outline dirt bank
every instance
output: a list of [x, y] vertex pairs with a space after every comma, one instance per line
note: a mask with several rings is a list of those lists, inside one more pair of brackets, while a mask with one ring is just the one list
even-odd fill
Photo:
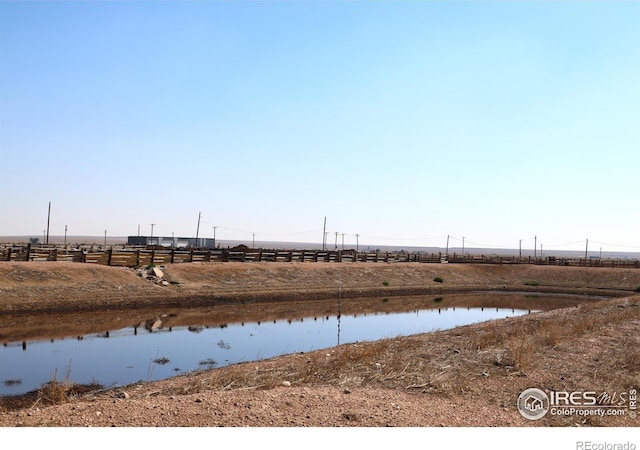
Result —
[[295, 299], [297, 308], [321, 308], [320, 298], [335, 298], [338, 288], [345, 299], [375, 294], [389, 297], [409, 293], [437, 293], [479, 290], [523, 290], [607, 294], [621, 298], [586, 302], [534, 314], [422, 335], [356, 344], [194, 373], [159, 382], [142, 383], [106, 391], [94, 391], [80, 395], [59, 381], [21, 398], [0, 398], [0, 426], [459, 426], [638, 426], [638, 419], [628, 416], [548, 416], [533, 422], [522, 417], [515, 406], [519, 395], [525, 388], [627, 393], [640, 387], [640, 297], [632, 292], [640, 283], [639, 270], [532, 266], [493, 266], [438, 264], [364, 264], [230, 263], [178, 264], [166, 267], [162, 278], [167, 284], [143, 279], [130, 269], [67, 263], [27, 263], [0, 263], [0, 326], [9, 329], [16, 315], [24, 317], [52, 316], [53, 312], [102, 310], [93, 320], [108, 316], [107, 308], [124, 315], [143, 307], [181, 307], [209, 304], [260, 302], [280, 307]]
[[[162, 269], [164, 285], [140, 278], [133, 269], [76, 263], [52, 262], [0, 263], [0, 312], [90, 310], [113, 308], [139, 308], [157, 306], [191, 306], [269, 300], [305, 300], [335, 298], [340, 288], [343, 298], [424, 294], [477, 290], [519, 290], [617, 295], [629, 294], [640, 285], [640, 271], [635, 269], [588, 268], [523, 265], [478, 265], [399, 263], [214, 263], [174, 264]], [[434, 281], [438, 276], [443, 282]]]

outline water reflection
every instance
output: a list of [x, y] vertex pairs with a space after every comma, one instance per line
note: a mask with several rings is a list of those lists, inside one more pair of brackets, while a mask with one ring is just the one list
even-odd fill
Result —
[[[571, 297], [541, 297], [533, 299], [514, 295], [466, 295], [462, 296], [397, 298], [387, 299], [342, 299], [302, 303], [288, 302], [173, 310], [168, 312], [154, 311], [114, 311], [101, 313], [105, 322], [101, 329], [99, 321], [87, 325], [88, 316], [78, 314], [60, 317], [61, 323], [48, 317], [0, 317], [0, 338], [5, 342], [0, 354], [0, 395], [17, 394], [38, 388], [55, 374], [69, 372], [71, 381], [82, 383], [97, 382], [105, 386], [122, 385], [140, 381], [164, 379], [180, 373], [217, 367], [244, 361], [257, 360], [297, 352], [305, 352], [351, 342], [368, 341], [445, 329], [476, 322], [514, 316], [551, 308], [572, 306], [586, 299]], [[12, 333], [20, 339], [11, 339]]]

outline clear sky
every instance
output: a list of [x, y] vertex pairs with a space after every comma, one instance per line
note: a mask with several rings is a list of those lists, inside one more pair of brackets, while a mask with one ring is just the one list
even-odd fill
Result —
[[324, 216], [330, 236], [345, 233], [345, 242], [359, 244], [445, 246], [447, 234], [457, 246], [464, 235], [468, 247], [524, 247], [543, 244], [545, 249], [583, 249], [586, 238], [607, 250], [640, 250], [640, 3], [608, 1], [472, 2], [262, 1], [0, 2], [0, 12], [0, 235], [42, 235], [51, 201], [51, 234], [94, 235], [122, 236], [149, 233], [154, 222], [154, 235], [195, 236], [200, 211], [200, 236], [222, 239], [273, 240], [321, 242]]

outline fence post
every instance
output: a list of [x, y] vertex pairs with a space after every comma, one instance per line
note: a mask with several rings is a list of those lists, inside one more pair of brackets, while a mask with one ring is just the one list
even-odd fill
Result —
[[110, 266], [111, 266], [112, 259], [112, 255], [113, 249], [111, 248], [109, 248], [107, 252], [107, 265]]
[[7, 254], [6, 261], [11, 261], [12, 248], [10, 246], [7, 251]]
[[170, 256], [170, 263], [173, 264], [174, 262], [175, 250], [176, 249], [172, 248]]

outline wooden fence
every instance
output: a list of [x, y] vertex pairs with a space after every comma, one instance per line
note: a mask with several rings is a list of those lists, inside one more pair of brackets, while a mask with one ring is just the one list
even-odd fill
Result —
[[390, 252], [358, 252], [354, 250], [275, 250], [191, 249], [153, 249], [125, 247], [101, 247], [89, 246], [74, 248], [47, 246], [36, 247], [28, 245], [25, 246], [0, 246], [0, 261], [65, 261], [129, 267], [194, 262], [305, 262], [384, 262], [388, 263], [405, 262], [428, 263], [516, 264], [531, 264], [587, 267], [640, 268], [640, 260], [636, 259], [567, 258], [545, 257], [522, 257], [512, 256], [459, 254]]

